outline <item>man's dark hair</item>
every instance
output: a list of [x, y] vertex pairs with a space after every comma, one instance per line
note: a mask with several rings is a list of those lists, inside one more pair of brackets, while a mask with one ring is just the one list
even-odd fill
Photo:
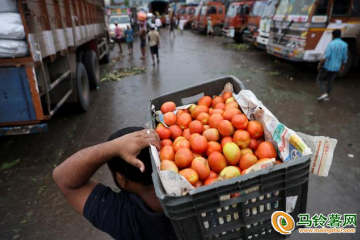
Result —
[[[128, 179], [134, 182], [139, 183], [145, 185], [153, 185], [151, 174], [152, 174], [152, 168], [150, 154], [148, 147], [141, 150], [137, 158], [143, 162], [145, 166], [145, 170], [143, 174], [137, 167], [135, 167], [119, 157], [114, 158], [108, 161], [108, 166], [111, 172], [114, 174], [117, 172], [120, 173]], [[128, 127], [117, 131], [108, 138], [108, 141], [110, 141], [123, 136], [130, 133], [143, 130], [145, 128], [139, 127]], [[118, 146], [123, 148], [127, 146]]]
[[334, 39], [337, 38], [341, 38], [341, 30], [340, 29], [337, 29], [333, 30], [332, 34]]

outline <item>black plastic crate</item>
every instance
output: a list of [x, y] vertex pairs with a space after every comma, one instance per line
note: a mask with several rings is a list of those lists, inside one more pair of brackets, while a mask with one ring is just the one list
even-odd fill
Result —
[[[236, 178], [223, 181], [191, 191], [188, 195], [179, 197], [167, 196], [157, 173], [155, 164], [152, 158], [153, 170], [152, 176], [157, 196], [161, 203], [165, 213], [171, 220], [176, 233], [179, 239], [280, 239], [286, 238], [275, 231], [271, 224], [271, 216], [274, 211], [286, 211], [286, 198], [290, 196], [298, 196], [295, 208], [290, 215], [298, 222], [298, 214], [306, 212], [309, 173], [310, 156], [305, 156], [301, 158], [277, 165], [269, 169], [262, 170]], [[234, 92], [238, 93], [245, 86], [235, 77], [230, 76], [213, 80], [190, 88], [164, 95], [151, 101], [151, 106], [154, 105], [156, 110], [160, 109], [161, 104], [167, 101], [173, 101], [179, 106], [195, 102], [204, 95], [218, 95], [229, 81], [234, 87]], [[153, 126], [155, 128], [155, 119], [151, 118]], [[230, 198], [230, 194], [238, 194], [238, 196]]]

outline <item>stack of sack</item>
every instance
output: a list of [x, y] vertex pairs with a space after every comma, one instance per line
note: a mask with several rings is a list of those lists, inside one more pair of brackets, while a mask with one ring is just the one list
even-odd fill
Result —
[[1, 0], [2, 2], [0, 10], [0, 25], [1, 23], [0, 32], [0, 58], [9, 58], [22, 57], [27, 56], [29, 52], [25, 33], [20, 14], [17, 7], [17, 0]]

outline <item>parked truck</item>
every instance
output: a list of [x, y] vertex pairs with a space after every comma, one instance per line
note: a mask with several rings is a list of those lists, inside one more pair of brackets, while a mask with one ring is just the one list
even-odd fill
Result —
[[262, 15], [261, 18], [258, 30], [258, 36], [257, 36], [255, 45], [259, 48], [265, 50], [269, 40], [269, 35], [272, 18], [275, 13], [276, 8], [278, 1], [279, 0], [268, 0]]
[[269, 42], [267, 48], [268, 53], [272, 54], [278, 57], [298, 62], [316, 62], [320, 60], [332, 38], [332, 31], [339, 28], [342, 32], [342, 38], [348, 45], [348, 60], [342, 75], [346, 74], [352, 67], [358, 66], [360, 53], [360, 0], [296, 0], [292, 1], [284, 0], [280, 1], [274, 16], [270, 32]]
[[149, 12], [156, 16], [160, 17], [163, 26], [167, 25], [166, 24], [166, 15], [168, 14], [169, 2], [168, 0], [163, 0], [165, 1], [151, 1], [149, 4]]
[[222, 31], [224, 36], [226, 37], [233, 38], [235, 42], [239, 43], [244, 41], [244, 31], [247, 28], [249, 15], [253, 5], [253, 1], [238, 1], [230, 4], [227, 11], [224, 25]]
[[254, 3], [248, 19], [248, 25], [246, 29], [244, 31], [244, 37], [245, 41], [250, 42], [255, 44], [257, 36], [258, 36], [258, 30], [261, 18], [261, 16], [266, 6], [266, 0], [258, 0], [254, 2]]
[[104, 4], [102, 0], [16, 0], [17, 13], [23, 26], [24, 38], [20, 41], [25, 44], [26, 50], [23, 54], [15, 57], [8, 57], [0, 54], [0, 135], [22, 134], [45, 131], [47, 127], [46, 120], [50, 119], [65, 102], [76, 102], [79, 111], [85, 111], [89, 108], [90, 98], [90, 88], [98, 88], [100, 80], [99, 60], [109, 62], [109, 52], [108, 45], [109, 37], [105, 25]]
[[208, 19], [209, 18], [211, 18], [212, 26], [214, 35], [217, 36], [221, 35], [221, 33], [224, 23], [226, 13], [225, 6], [222, 2], [212, 1], [208, 2], [206, 2], [202, 5], [200, 13], [198, 29], [198, 31], [204, 33], [207, 31]]
[[198, 31], [199, 25], [199, 21], [201, 13], [201, 10], [203, 5], [203, 1], [200, 1], [199, 5], [196, 7], [192, 23], [191, 22], [191, 27], [192, 31]]

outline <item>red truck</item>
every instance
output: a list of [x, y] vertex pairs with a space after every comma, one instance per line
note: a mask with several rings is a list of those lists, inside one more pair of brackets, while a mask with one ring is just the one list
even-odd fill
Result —
[[244, 35], [244, 31], [247, 27], [249, 15], [252, 8], [254, 2], [252, 1], [243, 1], [239, 2], [234, 2], [230, 4], [227, 11], [224, 25], [222, 30], [223, 34], [225, 37], [234, 38], [235, 42], [243, 42], [244, 38], [243, 33]]
[[258, 30], [260, 23], [261, 17], [267, 4], [267, 0], [258, 0], [254, 2], [254, 3], [248, 19], [248, 26], [244, 31], [244, 40], [248, 42], [255, 43], [256, 43], [256, 39], [258, 35]]
[[187, 28], [191, 27], [193, 21], [194, 21], [196, 9], [197, 7], [197, 5], [193, 5], [191, 6], [187, 6], [186, 9], [184, 17], [187, 21], [185, 27]]
[[213, 33], [216, 37], [217, 36], [221, 35], [221, 31], [223, 27], [224, 23], [226, 10], [225, 9], [225, 5], [221, 2], [207, 2], [202, 5], [200, 13], [198, 29], [199, 32], [206, 32], [207, 30], [208, 20], [209, 16], [211, 19], [213, 29]]

